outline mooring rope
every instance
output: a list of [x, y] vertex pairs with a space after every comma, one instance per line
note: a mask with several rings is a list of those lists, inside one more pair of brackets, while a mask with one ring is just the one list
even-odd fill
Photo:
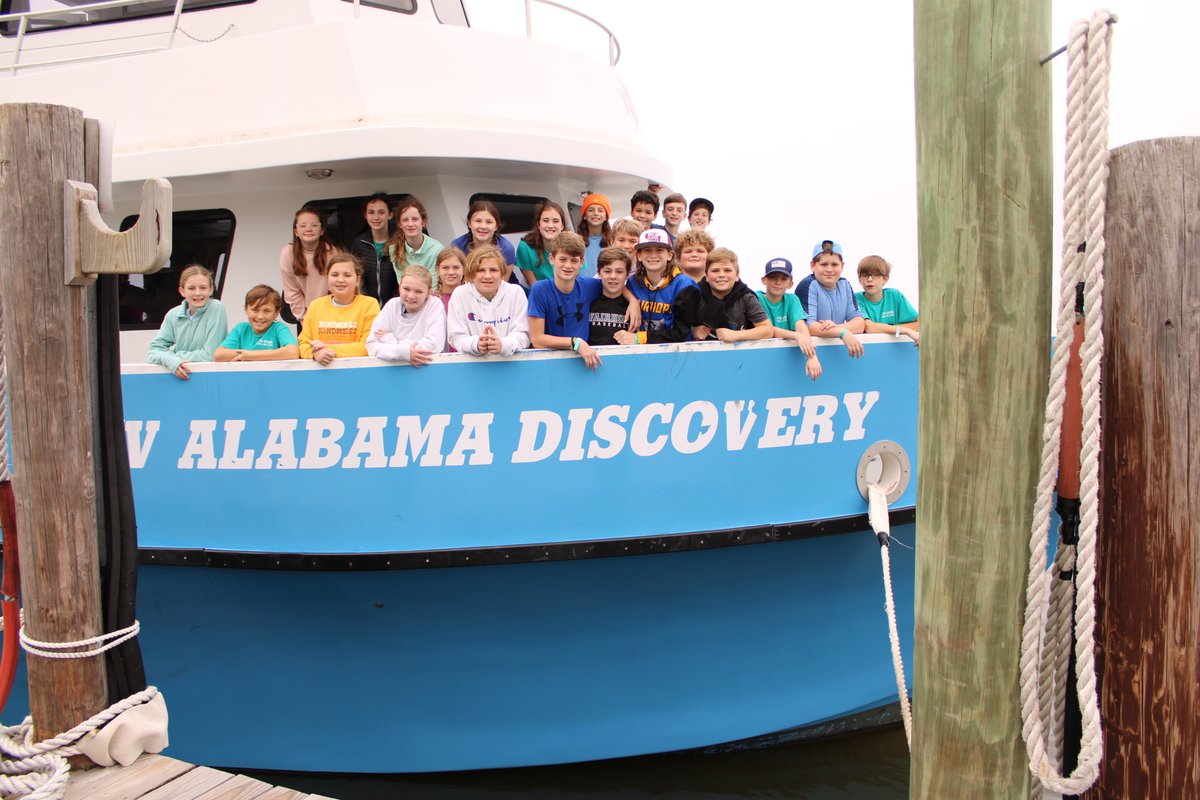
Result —
[[[1064, 234], [1059, 305], [1043, 436], [1042, 466], [1032, 524], [1021, 659], [1022, 732], [1033, 777], [1031, 796], [1040, 792], [1039, 785], [1063, 794], [1080, 794], [1096, 781], [1103, 752], [1094, 655], [1095, 597], [1095, 547], [1098, 516], [1100, 420], [1099, 378], [1102, 349], [1103, 232], [1108, 171], [1108, 84], [1112, 13], [1102, 9], [1072, 27], [1068, 45], [1067, 137], [1064, 188]], [[1085, 282], [1082, 364], [1083, 425], [1080, 486], [1081, 519], [1079, 541], [1074, 547], [1060, 543], [1063, 557], [1053, 575], [1046, 568], [1049, 520], [1058, 464], [1067, 364], [1072, 343], [1076, 284]], [[1076, 687], [1083, 724], [1077, 767], [1067, 777], [1060, 774], [1062, 723], [1058, 698], [1064, 694], [1067, 644], [1059, 636], [1066, 630], [1072, 591], [1063, 587], [1052, 593], [1049, 582], [1072, 570], [1078, 598], [1074, 604]], [[1051, 594], [1057, 595], [1055, 613], [1049, 612]]]
[[126, 711], [149, 702], [159, 694], [156, 687], [151, 686], [118, 702], [68, 731], [41, 742], [34, 742], [32, 718], [28, 717], [18, 726], [0, 726], [0, 794], [7, 798], [24, 798], [28, 800], [58, 800], [65, 796], [70, 767], [68, 758], [82, 753], [75, 745], [87, 734], [102, 727]]
[[869, 519], [880, 543], [880, 552], [885, 599], [885, 613], [887, 617], [893, 666], [898, 692], [901, 715], [908, 745], [911, 752], [912, 736], [912, 717], [909, 693], [906, 685], [902, 654], [896, 617], [890, 566], [890, 526], [886, 493], [878, 483], [868, 483]]

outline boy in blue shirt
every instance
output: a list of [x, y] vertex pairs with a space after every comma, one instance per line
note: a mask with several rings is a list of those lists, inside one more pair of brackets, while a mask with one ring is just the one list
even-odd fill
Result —
[[[528, 316], [531, 343], [534, 348], [567, 349], [579, 353], [588, 368], [594, 370], [603, 363], [595, 348], [587, 342], [590, 322], [589, 317], [591, 304], [603, 291], [603, 282], [597, 279], [577, 279], [583, 263], [586, 245], [582, 237], [574, 232], [564, 231], [556, 236], [549, 245], [555, 278], [536, 282], [530, 290]], [[631, 318], [631, 327], [636, 328], [640, 323], [640, 310], [637, 303], [630, 301], [628, 312]], [[627, 288], [622, 292], [629, 301], [635, 300]]]
[[245, 298], [245, 313], [249, 322], [240, 323], [233, 328], [214, 352], [214, 360], [218, 362], [239, 361], [258, 361], [294, 359], [299, 357], [298, 341], [288, 326], [277, 320], [282, 303], [281, 295], [269, 285], [261, 284], [250, 289]]
[[841, 245], [835, 241], [826, 239], [816, 244], [813, 250], [811, 265], [812, 273], [801, 281], [796, 291], [806, 313], [809, 331], [812, 336], [823, 338], [837, 338], [844, 343], [851, 357], [858, 358], [863, 355], [863, 345], [856, 335], [865, 332], [865, 320], [856, 303], [851, 285], [842, 275], [844, 265]]
[[919, 329], [918, 312], [898, 289], [884, 288], [890, 277], [891, 265], [880, 256], [870, 255], [861, 260], [858, 266], [858, 277], [864, 291], [855, 294], [855, 298], [866, 319], [866, 333], [885, 333], [897, 336], [907, 336], [919, 346]]
[[756, 292], [759, 301], [765, 310], [773, 328], [773, 337], [796, 341], [799, 348], [806, 358], [805, 373], [814, 381], [820, 376], [822, 369], [806, 322], [807, 318], [799, 298], [787, 292], [793, 284], [791, 261], [784, 258], [773, 258], [767, 262], [762, 280], [765, 290]]

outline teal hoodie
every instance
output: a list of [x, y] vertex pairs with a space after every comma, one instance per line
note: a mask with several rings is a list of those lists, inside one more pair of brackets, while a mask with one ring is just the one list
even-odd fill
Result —
[[158, 364], [173, 372], [185, 361], [212, 361], [216, 347], [223, 341], [228, 331], [226, 312], [222, 304], [217, 299], [211, 299], [190, 317], [186, 314], [187, 304], [186, 300], [166, 314], [159, 332], [150, 344], [147, 359], [148, 363]]

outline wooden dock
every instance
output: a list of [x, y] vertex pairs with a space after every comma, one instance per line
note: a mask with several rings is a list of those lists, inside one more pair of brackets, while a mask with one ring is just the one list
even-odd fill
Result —
[[66, 800], [333, 800], [327, 797], [270, 785], [243, 775], [235, 775], [206, 767], [193, 765], [160, 755], [144, 755], [127, 767], [117, 766], [72, 772], [65, 796]]

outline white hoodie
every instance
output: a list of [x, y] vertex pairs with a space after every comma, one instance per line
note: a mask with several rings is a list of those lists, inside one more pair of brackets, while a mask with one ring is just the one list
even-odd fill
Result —
[[455, 289], [450, 300], [447, 315], [447, 324], [450, 344], [460, 352], [481, 356], [477, 341], [487, 325], [491, 325], [500, 337], [503, 355], [510, 355], [529, 346], [530, 340], [528, 331], [527, 298], [519, 286], [505, 282], [500, 284], [493, 300], [486, 299], [473, 284], [467, 283]]
[[[367, 351], [370, 356], [390, 361], [410, 361], [411, 346], [416, 345], [432, 353], [440, 353], [445, 350], [446, 336], [446, 318], [444, 308], [440, 298], [431, 295], [416, 313], [406, 312], [400, 297], [390, 299], [372, 324], [366, 343]], [[382, 335], [376, 332], [386, 330]]]

